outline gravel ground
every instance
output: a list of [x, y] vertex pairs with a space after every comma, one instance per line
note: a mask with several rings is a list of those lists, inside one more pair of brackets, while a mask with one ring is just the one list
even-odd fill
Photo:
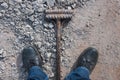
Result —
[[[99, 58], [98, 63], [95, 68], [95, 69], [91, 75], [91, 79], [94, 80], [120, 80], [119, 75], [120, 77], [120, 53], [119, 55], [120, 49], [120, 35], [119, 37], [120, 31], [119, 25], [120, 19], [120, 1], [118, 0], [59, 0], [60, 5], [61, 3], [61, 8], [68, 9], [74, 9], [74, 15], [71, 21], [70, 21], [67, 26], [66, 24], [62, 31], [62, 40], [61, 38], [62, 46], [61, 60], [62, 66], [61, 64], [62, 70], [62, 79], [69, 73], [71, 69], [77, 58], [83, 50], [90, 46], [97, 48], [99, 52]], [[55, 9], [57, 5], [55, 0], [0, 0], [0, 65], [0, 80], [26, 80], [27, 74], [22, 66], [21, 53], [24, 47], [25, 47], [29, 45], [35, 45], [39, 51], [41, 56], [42, 56], [44, 65], [43, 64], [43, 69], [48, 75], [50, 79], [51, 80], [55, 80], [55, 74], [56, 60], [55, 62], [56, 56], [56, 37], [54, 22], [47, 22], [44, 17], [44, 10], [49, 9]]]

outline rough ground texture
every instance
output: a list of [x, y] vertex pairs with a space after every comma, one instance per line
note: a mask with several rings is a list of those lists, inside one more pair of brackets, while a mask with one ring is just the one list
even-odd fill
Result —
[[[62, 70], [62, 78], [64, 78], [70, 71], [77, 58], [83, 50], [90, 46], [97, 48], [99, 52], [99, 59], [97, 64], [94, 70], [91, 75], [91, 79], [94, 80], [120, 80], [120, 35], [120, 26], [119, 28], [120, 22], [120, 1], [118, 0], [60, 0], [61, 5], [62, 4], [61, 8], [70, 9], [74, 9], [74, 15], [72, 19], [67, 26], [63, 28], [62, 33], [62, 51], [61, 56], [62, 56], [61, 60], [62, 66], [61, 64]], [[43, 70], [47, 73], [50, 78], [50, 80], [54, 80], [55, 78], [55, 68], [56, 62], [55, 64], [56, 55], [55, 57], [56, 52], [56, 48], [55, 27], [53, 22], [46, 22], [44, 19], [44, 15], [43, 11], [47, 9], [54, 9], [56, 6], [55, 0], [4, 0], [0, 0], [0, 80], [26, 80], [27, 74], [22, 66], [21, 53], [22, 49], [28, 45], [33, 44], [36, 46], [39, 51], [41, 56], [42, 56], [44, 64], [43, 66]]]

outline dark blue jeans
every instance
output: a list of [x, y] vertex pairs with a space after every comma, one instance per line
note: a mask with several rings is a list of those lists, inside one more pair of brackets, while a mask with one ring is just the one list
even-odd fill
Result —
[[[70, 71], [70, 75], [69, 73], [65, 79], [66, 80], [91, 80], [89, 78], [89, 74], [90, 74], [88, 69], [84, 67], [78, 67], [78, 68], [74, 70], [71, 72]], [[37, 66], [33, 66], [29, 71], [28, 78], [27, 80], [49, 80], [47, 75], [43, 72], [41, 68]]]

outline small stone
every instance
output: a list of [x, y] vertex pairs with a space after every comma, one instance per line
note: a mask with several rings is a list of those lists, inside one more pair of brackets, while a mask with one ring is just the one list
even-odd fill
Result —
[[35, 0], [27, 0], [31, 2], [37, 1]]
[[13, 5], [15, 3], [14, 0], [9, 0], [9, 4]]
[[14, 22], [10, 22], [10, 24], [14, 26], [16, 24]]
[[69, 5], [68, 8], [68, 10], [71, 10], [72, 9]]
[[15, 69], [16, 65], [15, 63], [11, 63], [11, 67], [14, 67]]
[[18, 9], [14, 9], [14, 10], [16, 14], [16, 15], [20, 15], [21, 13]]
[[0, 57], [1, 59], [7, 56], [6, 53], [7, 52], [3, 49], [0, 49]]
[[46, 51], [45, 47], [42, 47], [40, 48], [42, 53], [44, 53]]
[[21, 3], [23, 1], [21, 0], [14, 0], [17, 2]]
[[2, 57], [6, 57], [7, 56], [7, 52], [5, 50], [2, 56]]
[[45, 70], [50, 70], [51, 69], [50, 64], [46, 63], [43, 65], [43, 68], [45, 68]]
[[61, 0], [61, 2], [65, 2], [65, 0]]
[[44, 0], [36, 0], [40, 3]]
[[8, 9], [8, 4], [6, 3], [2, 3], [1, 6], [2, 7], [6, 9], [7, 7]]
[[31, 26], [27, 24], [25, 27], [27, 28], [31, 28]]
[[56, 54], [52, 54], [51, 56], [54, 60], [56, 58]]
[[35, 46], [36, 45], [40, 48], [42, 43], [40, 42], [35, 42]]
[[23, 1], [21, 0], [15, 0], [20, 3]]
[[3, 64], [1, 65], [0, 66], [0, 72], [1, 72], [5, 69], [5, 65], [4, 62], [0, 62], [0, 64]]
[[32, 9], [33, 7], [31, 4], [27, 4], [27, 7], [28, 9]]
[[43, 24], [43, 22], [41, 21], [38, 23]]
[[48, 28], [47, 30], [45, 27], [44, 32], [48, 32]]
[[52, 45], [48, 42], [47, 41], [46, 46], [50, 47]]
[[47, 0], [47, 2], [48, 6], [53, 7], [55, 3], [55, 0]]
[[29, 9], [27, 8], [25, 13], [30, 15], [31, 14], [35, 13], [34, 12], [34, 10], [33, 9]]
[[35, 16], [31, 16], [30, 15], [29, 20], [33, 22], [35, 20], [34, 17]]
[[50, 58], [52, 53], [47, 53], [46, 57], [47, 55], [47, 58]]
[[62, 50], [65, 50], [67, 48], [63, 47], [62, 46]]
[[1, 14], [5, 14], [5, 10], [0, 10]]
[[70, 6], [74, 9], [76, 6], [75, 2], [73, 5]]
[[68, 59], [64, 57], [61, 57], [61, 61], [63, 66], [68, 67], [69, 67], [67, 63], [68, 63]]
[[4, 50], [5, 49], [0, 49], [0, 55], [3, 54]]
[[46, 28], [48, 28], [49, 24], [48, 26], [48, 23], [43, 23], [43, 26]]
[[4, 14], [0, 13], [0, 17], [4, 16], [2, 15]]
[[43, 4], [44, 7], [49, 7], [45, 4]]
[[49, 23], [49, 28], [53, 28], [55, 26], [51, 23]]
[[30, 36], [31, 40], [34, 40], [34, 36]]
[[22, 9], [23, 8], [26, 8], [26, 5], [25, 4], [21, 4]]
[[52, 71], [50, 74], [50, 77], [54, 77], [54, 73]]
[[55, 52], [56, 52], [56, 49], [53, 48], [52, 51]]
[[34, 21], [33, 25], [35, 26], [39, 24], [39, 22], [38, 21]]

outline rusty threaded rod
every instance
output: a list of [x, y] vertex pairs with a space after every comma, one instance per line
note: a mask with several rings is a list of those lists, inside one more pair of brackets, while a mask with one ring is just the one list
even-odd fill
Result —
[[60, 62], [61, 64], [61, 59], [60, 55], [61, 51], [61, 20], [59, 19], [56, 20], [57, 24], [57, 32], [56, 36], [57, 48], [57, 52], [56, 57], [57, 55], [56, 59], [57, 65], [56, 63], [57, 67], [56, 70], [57, 68], [57, 73], [56, 76], [57, 74], [56, 78], [58, 78], [55, 80], [61, 80], [61, 69], [60, 64], [61, 66]]

